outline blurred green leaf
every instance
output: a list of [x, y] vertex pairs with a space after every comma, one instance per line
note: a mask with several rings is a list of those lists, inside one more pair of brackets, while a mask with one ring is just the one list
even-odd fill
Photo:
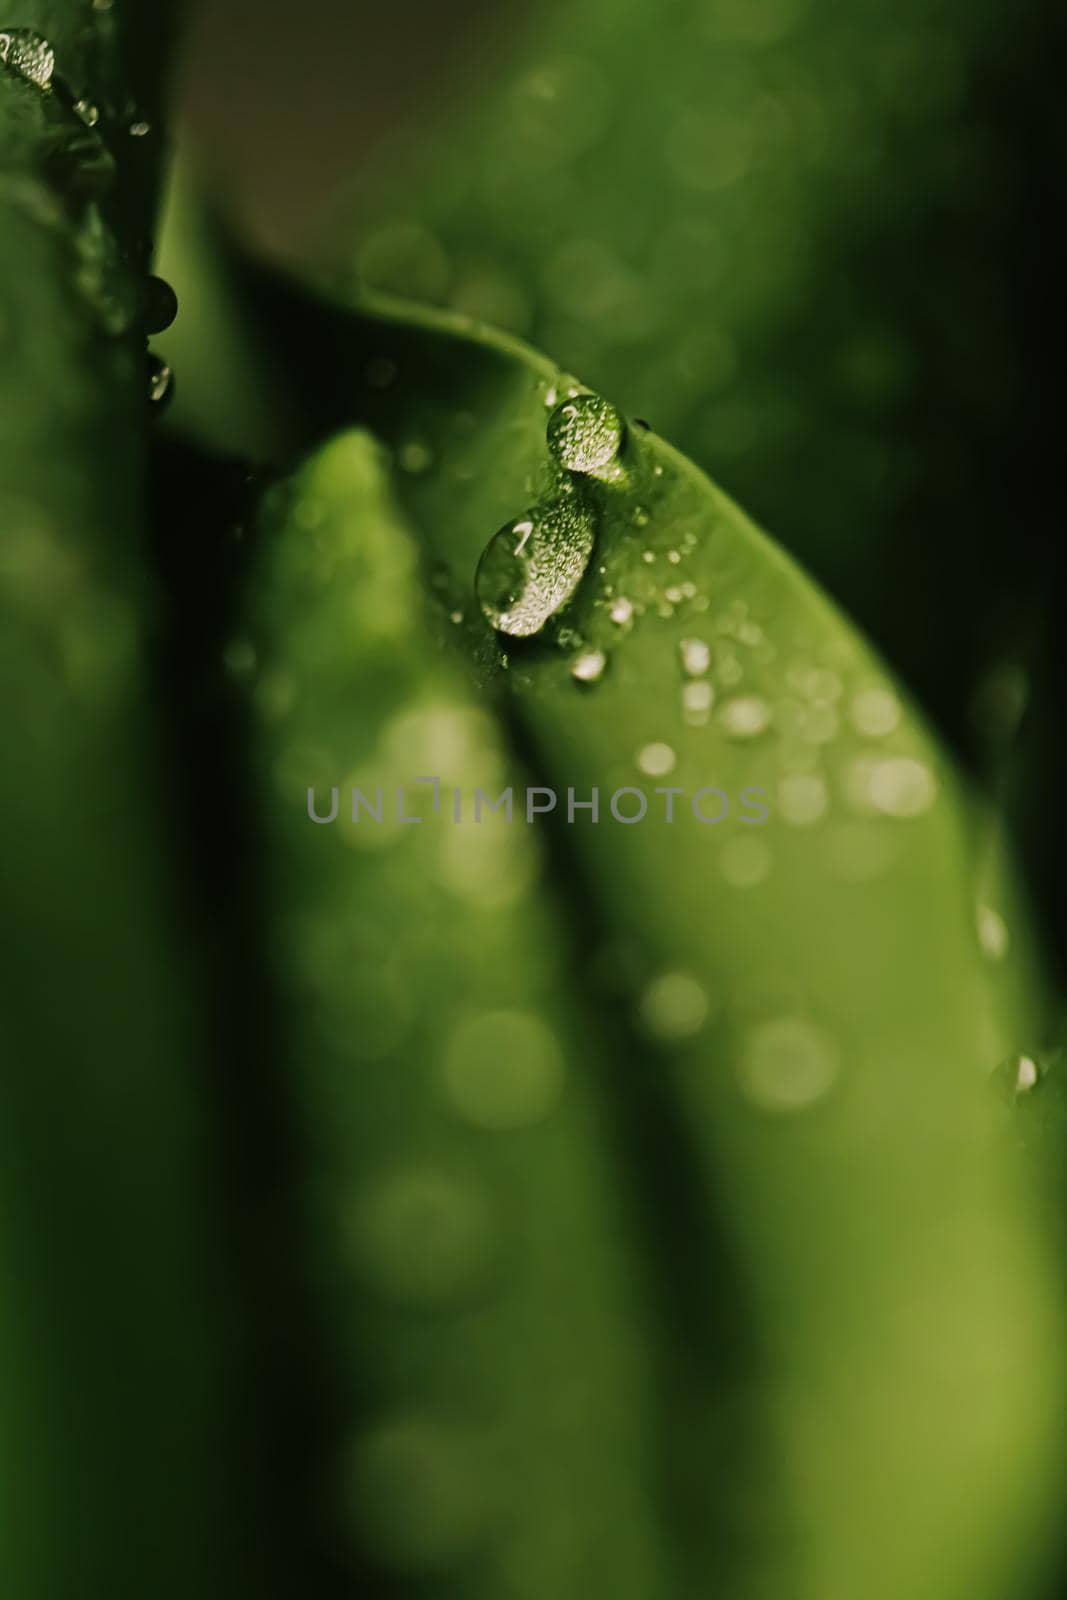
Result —
[[[619, 455], [600, 459], [601, 426], [575, 442], [558, 407], [584, 392], [547, 362], [461, 319], [381, 303], [350, 314], [271, 285], [259, 310], [287, 347], [309, 437], [358, 421], [387, 448], [347, 433], [311, 460], [267, 513], [238, 662], [249, 680], [271, 850], [267, 927], [290, 1008], [289, 1056], [322, 1142], [329, 1293], [354, 1297], [339, 1349], [350, 1368], [361, 1550], [392, 1571], [429, 1545], [418, 1593], [529, 1593], [706, 1593], [709, 1582], [733, 1594], [998, 1596], [1042, 1565], [1056, 1320], [1038, 1214], [1003, 1129], [992, 1069], [1046, 1023], [1024, 913], [1001, 881], [978, 877], [978, 815], [898, 687], [840, 614], [696, 468], [638, 425], [625, 425]], [[578, 519], [595, 527], [596, 547], [572, 599], [526, 640], [493, 633], [475, 587], [475, 569], [498, 530], [550, 570]], [[563, 1111], [519, 1135], [479, 1128], [525, 1057], [506, 1029], [551, 1030], [569, 1084]], [[491, 778], [560, 796], [536, 829], [516, 821], [500, 843], [453, 815], [451, 793]], [[350, 796], [411, 783], [439, 775], [443, 809], [411, 827], [349, 820]], [[470, 1497], [456, 1489], [437, 1428], [445, 1405], [450, 1429], [479, 1431]], [[615, 820], [609, 797], [639, 788], [651, 804], [641, 826]], [[702, 794], [708, 825], [682, 797], [671, 823], [655, 787]], [[436, 1237], [459, 1284], [426, 1281]], [[397, 1473], [396, 1534], [373, 1511]], [[338, 820], [316, 829], [305, 810], [310, 787], [324, 816], [337, 789]], [[568, 1326], [564, 1342], [520, 1333], [556, 1316]], [[565, 807], [601, 789], [601, 821]], [[605, 1275], [605, 1234], [618, 1238], [621, 1275]], [[635, 1433], [617, 1432], [620, 1398], [630, 1392]], [[619, 1515], [644, 1482], [643, 1515]], [[610, 1526], [595, 1554], [580, 1541]]]

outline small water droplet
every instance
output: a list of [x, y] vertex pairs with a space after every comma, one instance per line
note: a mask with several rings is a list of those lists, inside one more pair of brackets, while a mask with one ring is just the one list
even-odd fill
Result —
[[87, 128], [94, 128], [100, 123], [100, 112], [98, 107], [88, 99], [80, 98], [74, 104], [73, 108], [76, 114]]
[[733, 887], [743, 889], [752, 888], [766, 881], [772, 869], [772, 856], [769, 848], [761, 839], [743, 834], [730, 840], [723, 846], [719, 859], [720, 869], [725, 880]]
[[647, 1032], [655, 1038], [668, 1042], [678, 1041], [689, 1038], [700, 1032], [707, 1019], [710, 1007], [705, 989], [695, 977], [681, 972], [670, 972], [660, 975], [647, 985], [640, 999], [640, 1017]]
[[616, 465], [625, 437], [625, 426], [618, 411], [598, 395], [584, 394], [565, 400], [555, 409], [548, 423], [547, 438], [550, 451], [564, 468], [570, 471], [597, 476]]
[[813, 703], [805, 708], [800, 718], [799, 725], [802, 738], [810, 744], [829, 744], [836, 740], [840, 731], [840, 718], [834, 706], [826, 703]]
[[697, 638], [688, 638], [680, 641], [679, 648], [683, 670], [687, 676], [694, 678], [702, 677], [709, 671], [711, 663], [711, 648], [705, 641]]
[[785, 1016], [772, 1019], [755, 1027], [744, 1042], [737, 1065], [738, 1078], [745, 1096], [761, 1110], [773, 1113], [792, 1113], [804, 1110], [824, 1097], [836, 1081], [839, 1069], [838, 1053], [833, 1043], [821, 1029], [801, 1016]]
[[872, 806], [885, 815], [901, 818], [915, 817], [929, 810], [936, 798], [937, 786], [932, 773], [922, 762], [912, 758], [896, 758], [875, 763], [870, 771], [867, 790]]
[[714, 691], [712, 685], [705, 681], [695, 681], [685, 685], [682, 691], [682, 704], [684, 721], [691, 726], [703, 726], [708, 723], [714, 700]]
[[151, 274], [145, 280], [143, 294], [143, 317], [145, 332], [149, 335], [159, 334], [171, 327], [178, 314], [178, 300], [174, 290], [166, 280]]
[[894, 695], [886, 689], [872, 688], [859, 692], [853, 699], [851, 705], [851, 715], [854, 727], [863, 736], [875, 739], [885, 737], [897, 727], [901, 715], [899, 703]]
[[784, 820], [794, 826], [805, 826], [813, 824], [825, 815], [828, 805], [828, 791], [824, 780], [816, 774], [796, 773], [784, 778], [779, 785], [779, 810]]
[[620, 597], [614, 603], [611, 608], [610, 615], [611, 621], [617, 625], [624, 626], [630, 623], [634, 615], [634, 604], [628, 598]]
[[1002, 916], [992, 908], [984, 905], [978, 907], [976, 920], [979, 945], [984, 955], [991, 961], [1001, 961], [1007, 955], [1010, 945], [1010, 937], [1008, 927]]
[[496, 1219], [486, 1194], [472, 1179], [436, 1168], [412, 1166], [391, 1172], [377, 1182], [357, 1202], [346, 1229], [352, 1258], [361, 1273], [385, 1298], [404, 1304], [432, 1307], [462, 1302], [483, 1289], [494, 1259], [497, 1236]]
[[487, 545], [477, 569], [476, 588], [483, 612], [496, 630], [514, 637], [529, 637], [539, 632], [546, 622], [571, 599], [588, 566], [595, 542], [595, 528], [591, 515], [578, 505], [560, 502], [537, 508], [500, 531]]
[[150, 354], [148, 358], [148, 391], [147, 396], [149, 403], [154, 409], [161, 410], [172, 400], [174, 386], [172, 369], [158, 355]]
[[509, 1131], [537, 1124], [555, 1108], [563, 1089], [565, 1073], [562, 1053], [554, 1033], [537, 1015], [509, 1010], [482, 1014], [458, 1029], [448, 1046], [442, 1070], [445, 1089], [453, 1105], [468, 1122], [488, 1131]]
[[403, 445], [398, 452], [398, 461], [402, 470], [412, 475], [421, 475], [428, 471], [433, 463], [433, 453], [423, 441], [413, 440]]
[[771, 724], [772, 714], [769, 704], [758, 696], [749, 695], [736, 697], [725, 703], [720, 713], [720, 719], [725, 732], [733, 739], [749, 739], [758, 737], [767, 731]]
[[46, 38], [30, 29], [17, 28], [0, 31], [0, 61], [11, 70], [43, 90], [48, 90], [51, 84], [55, 67], [55, 54], [53, 48]]
[[571, 676], [580, 683], [595, 683], [601, 679], [607, 667], [607, 658], [604, 652], [597, 650], [582, 652], [572, 663]]
[[147, 120], [139, 119], [131, 123], [128, 130], [129, 134], [132, 138], [139, 139], [147, 137], [151, 132], [151, 125]]
[[353, 1440], [342, 1461], [340, 1480], [341, 1506], [360, 1543], [384, 1568], [416, 1578], [441, 1575], [469, 1556], [486, 1536], [495, 1519], [498, 1480], [494, 1474], [487, 1442], [470, 1426], [452, 1418], [414, 1413], [383, 1420]]
[[654, 742], [643, 747], [637, 754], [637, 765], [642, 772], [651, 777], [664, 777], [673, 772], [677, 763], [676, 752], [664, 742]]
[[[807, 697], [815, 704], [824, 705], [838, 700], [843, 692], [843, 685], [838, 675], [830, 670], [816, 668], [811, 673], [806, 686]], [[763, 631], [756, 624], [746, 623], [739, 630], [739, 637], [744, 642], [755, 645], [763, 640]]]
[[1049, 1068], [1049, 1060], [1037, 1054], [1021, 1053], [1008, 1058], [998, 1066], [992, 1074], [992, 1082], [1005, 1100], [1012, 1104], [1030, 1097], [1040, 1086]]

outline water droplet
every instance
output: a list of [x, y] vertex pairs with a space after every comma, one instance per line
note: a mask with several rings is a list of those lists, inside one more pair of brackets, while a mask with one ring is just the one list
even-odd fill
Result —
[[714, 701], [714, 690], [709, 682], [697, 681], [685, 685], [682, 691], [683, 718], [689, 726], [703, 726], [707, 724]]
[[637, 765], [642, 772], [651, 777], [663, 777], [673, 772], [677, 763], [676, 753], [668, 744], [660, 742], [655, 742], [643, 747], [637, 754]]
[[598, 395], [584, 394], [563, 401], [555, 410], [549, 420], [547, 434], [549, 449], [561, 466], [572, 472], [600, 476], [616, 464], [625, 438], [625, 426], [618, 411]]
[[838, 1053], [832, 1041], [814, 1024], [800, 1016], [783, 1016], [760, 1024], [751, 1031], [742, 1048], [737, 1066], [738, 1077], [743, 1091], [749, 1100], [762, 1110], [774, 1113], [790, 1113], [804, 1110], [825, 1096], [836, 1081], [839, 1069]]
[[648, 984], [640, 999], [640, 1017], [647, 1032], [655, 1038], [670, 1042], [691, 1038], [703, 1028], [709, 1013], [709, 1001], [704, 988], [696, 978], [686, 973], [671, 972], [660, 975]]
[[804, 826], [812, 824], [824, 816], [828, 806], [828, 791], [824, 780], [816, 774], [797, 773], [784, 778], [779, 785], [779, 809], [784, 821], [795, 826]]
[[161, 411], [172, 400], [174, 387], [172, 370], [158, 355], [150, 354], [148, 358], [148, 390], [147, 397], [150, 405]]
[[992, 1075], [992, 1081], [1001, 1095], [1010, 1103], [1026, 1099], [1038, 1089], [1049, 1068], [1049, 1060], [1038, 1055], [1026, 1053], [1010, 1057], [996, 1068]]
[[[443, 832], [437, 864], [437, 876], [443, 888], [462, 902], [488, 910], [517, 905], [529, 896], [543, 867], [543, 853], [536, 830], [509, 825], [505, 811], [483, 810], [479, 826], [450, 826]], [[475, 796], [472, 792], [463, 796], [463, 817], [468, 820], [474, 814]], [[503, 782], [481, 784], [482, 792], [496, 800], [504, 787]]]
[[139, 119], [131, 123], [128, 130], [130, 136], [137, 139], [141, 139], [147, 137], [151, 132], [151, 125], [147, 120]]
[[52, 46], [43, 36], [29, 29], [19, 28], [0, 31], [0, 62], [42, 90], [47, 90], [52, 82], [55, 66], [55, 55]]
[[509, 1009], [480, 1015], [459, 1029], [450, 1042], [442, 1068], [445, 1088], [454, 1106], [465, 1119], [477, 1127], [492, 1131], [507, 1131], [534, 1125], [552, 1112], [562, 1092], [565, 1074], [562, 1052], [553, 1031], [536, 1015]]
[[389, 1174], [370, 1189], [357, 1204], [346, 1229], [354, 1262], [363, 1276], [386, 1298], [403, 1304], [436, 1307], [465, 1301], [483, 1289], [495, 1256], [496, 1222], [486, 1194], [470, 1179], [431, 1167], [410, 1167]]
[[683, 670], [688, 677], [698, 678], [704, 676], [710, 670], [711, 660], [711, 648], [705, 641], [695, 638], [688, 638], [680, 641], [679, 648]]
[[593, 518], [579, 506], [560, 502], [548, 507], [537, 508], [496, 534], [484, 551], [476, 574], [476, 588], [483, 612], [496, 630], [514, 637], [529, 637], [537, 633], [572, 597], [589, 564], [595, 541]]
[[581, 653], [571, 665], [571, 676], [581, 683], [593, 683], [599, 681], [607, 668], [607, 658], [603, 651], [595, 650]]
[[172, 325], [178, 315], [178, 300], [174, 290], [170, 284], [158, 276], [150, 275], [145, 280], [143, 294], [143, 319], [145, 332], [149, 335], [161, 334]]
[[415, 440], [402, 445], [398, 453], [398, 462], [402, 470], [412, 475], [420, 475], [428, 471], [433, 463], [433, 453], [425, 443]]
[[1007, 955], [1010, 945], [1010, 937], [1008, 927], [1002, 916], [989, 906], [979, 906], [976, 919], [979, 944], [984, 955], [992, 961], [1000, 961]]
[[611, 622], [623, 627], [632, 621], [634, 614], [634, 604], [628, 598], [620, 597], [613, 604], [610, 611]]
[[881, 738], [892, 732], [899, 724], [901, 713], [899, 704], [894, 695], [886, 689], [872, 688], [860, 692], [853, 699], [851, 706], [851, 715], [854, 726], [859, 733], [868, 738]]
[[492, 1526], [497, 1503], [494, 1477], [485, 1439], [471, 1427], [451, 1419], [414, 1414], [385, 1420], [355, 1439], [346, 1454], [341, 1473], [341, 1501], [361, 1543], [386, 1568], [416, 1576], [442, 1572], [468, 1556]]
[[73, 108], [76, 114], [87, 128], [94, 128], [100, 123], [100, 112], [98, 107], [88, 99], [80, 98], [74, 104]]
[[769, 704], [759, 696], [737, 696], [724, 704], [720, 713], [720, 719], [725, 732], [731, 737], [737, 739], [748, 739], [757, 737], [765, 733], [771, 724], [772, 714]]
[[723, 877], [732, 887], [744, 889], [754, 887], [768, 879], [772, 866], [772, 856], [770, 850], [763, 840], [752, 836], [742, 835], [729, 840], [722, 848], [719, 861]]
[[804, 710], [799, 721], [801, 735], [809, 744], [829, 744], [836, 740], [840, 731], [840, 718], [834, 706], [825, 703], [808, 705]]
[[[806, 690], [808, 697], [814, 704], [823, 705], [833, 702], [840, 698], [843, 692], [843, 686], [837, 674], [829, 670], [816, 668], [811, 673], [807, 681]], [[755, 624], [749, 623], [740, 627], [738, 636], [746, 643], [757, 644], [762, 641], [763, 635], [762, 630]]]
[[875, 809], [888, 816], [908, 818], [920, 815], [929, 809], [936, 798], [937, 788], [933, 775], [923, 763], [913, 758], [897, 758], [875, 763], [870, 772], [867, 789], [869, 798]]

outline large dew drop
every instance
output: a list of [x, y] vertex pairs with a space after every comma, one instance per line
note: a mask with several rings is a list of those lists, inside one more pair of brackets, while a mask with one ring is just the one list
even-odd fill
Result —
[[50, 87], [55, 67], [55, 56], [53, 48], [45, 38], [32, 30], [19, 28], [0, 32], [0, 62], [42, 90], [46, 90]]
[[548, 422], [547, 440], [550, 451], [564, 469], [577, 473], [600, 476], [615, 465], [623, 444], [625, 429], [622, 419], [614, 407], [596, 395], [586, 394], [567, 399], [556, 408]]
[[596, 537], [592, 516], [577, 505], [558, 503], [532, 511], [500, 531], [486, 546], [476, 574], [476, 591], [484, 614], [497, 631], [518, 638], [533, 636], [571, 599], [589, 563]]

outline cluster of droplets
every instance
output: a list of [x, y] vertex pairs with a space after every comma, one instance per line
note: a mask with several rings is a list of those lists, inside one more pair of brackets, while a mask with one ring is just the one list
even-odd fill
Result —
[[[147, 337], [163, 332], [173, 324], [178, 312], [178, 300], [171, 285], [157, 276], [150, 275], [146, 278], [143, 293], [143, 327]], [[147, 400], [154, 414], [160, 414], [173, 398], [174, 384], [172, 369], [162, 357], [150, 351], [148, 355], [147, 374]]]
[[100, 122], [100, 109], [85, 96], [76, 97], [70, 93], [56, 73], [56, 58], [53, 46], [44, 36], [30, 29], [18, 28], [0, 30], [0, 64], [46, 94], [59, 90], [60, 97], [74, 112], [86, 127], [92, 129]]
[[[101, 121], [100, 108], [89, 98], [72, 94], [56, 72], [55, 50], [47, 38], [34, 30], [23, 28], [0, 29], [0, 65], [46, 94], [56, 93], [87, 129], [95, 130]], [[177, 313], [177, 299], [171, 286], [159, 277], [147, 276], [143, 289], [143, 328], [146, 339], [170, 327]], [[173, 395], [173, 374], [167, 363], [153, 352], [147, 355], [146, 398], [153, 412], [162, 412]], [[127, 130], [132, 138], [142, 139], [151, 132], [151, 124], [135, 112], [131, 112]]]
[[[56, 70], [55, 49], [47, 38], [34, 30], [23, 28], [0, 29], [0, 65], [47, 95], [54, 95], [87, 129], [94, 130], [102, 123], [101, 108], [87, 96], [74, 92]], [[143, 139], [152, 132], [152, 125], [131, 102], [120, 119], [130, 138]], [[97, 0], [96, 9], [103, 10], [108, 8]]]
[[[573, 475], [611, 480], [622, 475], [619, 459], [626, 431], [619, 413], [596, 395], [571, 394], [554, 408], [547, 427], [548, 448], [561, 473], [553, 494], [492, 537], [479, 562], [475, 584], [482, 612], [497, 632], [520, 640], [534, 637], [571, 601], [589, 566], [596, 541], [596, 521], [592, 510], [573, 482]], [[601, 653], [590, 652], [574, 666], [578, 681], [596, 681], [606, 663], [593, 659]]]

